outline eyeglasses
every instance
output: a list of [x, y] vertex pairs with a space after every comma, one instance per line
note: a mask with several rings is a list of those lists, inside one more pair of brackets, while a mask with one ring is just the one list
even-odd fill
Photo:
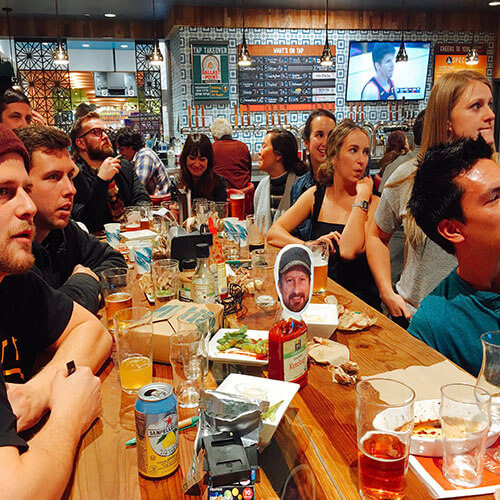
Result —
[[90, 134], [92, 134], [98, 138], [102, 138], [103, 136], [104, 135], [109, 136], [111, 132], [111, 129], [92, 128], [88, 131], [78, 137], [78, 138], [82, 138]]

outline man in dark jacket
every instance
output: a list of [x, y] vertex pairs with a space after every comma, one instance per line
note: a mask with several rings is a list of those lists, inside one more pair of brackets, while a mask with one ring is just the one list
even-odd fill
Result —
[[144, 186], [137, 176], [130, 162], [120, 157], [113, 157], [114, 151], [104, 123], [97, 112], [90, 112], [75, 123], [70, 133], [75, 161], [80, 170], [74, 181], [76, 192], [72, 216], [75, 220], [82, 221], [91, 232], [101, 230], [104, 224], [110, 222], [119, 222], [124, 219], [124, 207], [137, 205], [143, 202], [150, 202], [149, 196]]
[[48, 284], [62, 292], [94, 314], [101, 308], [101, 292], [98, 274], [105, 269], [126, 266], [123, 257], [108, 245], [100, 242], [80, 228], [74, 221], [69, 220], [75, 193], [73, 178], [79, 171], [70, 156], [68, 149], [70, 142], [69, 137], [62, 131], [54, 127], [34, 125], [16, 131], [31, 156], [30, 175], [33, 185], [30, 195], [37, 206], [37, 212], [35, 216], [36, 238], [33, 244], [33, 252], [35, 256], [35, 272], [42, 276]]

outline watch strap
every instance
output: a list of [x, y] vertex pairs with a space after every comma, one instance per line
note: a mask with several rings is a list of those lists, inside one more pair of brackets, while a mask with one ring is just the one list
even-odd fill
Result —
[[358, 207], [365, 211], [368, 211], [369, 207], [369, 202], [365, 200], [364, 200], [360, 202], [356, 202], [352, 205], [353, 209], [354, 207]]

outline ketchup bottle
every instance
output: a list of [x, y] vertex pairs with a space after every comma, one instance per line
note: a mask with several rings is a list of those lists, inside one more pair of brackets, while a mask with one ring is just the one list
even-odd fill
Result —
[[274, 324], [269, 333], [269, 355], [268, 374], [269, 378], [288, 382], [299, 383], [301, 390], [307, 383], [307, 371], [308, 367], [307, 350], [307, 327], [304, 322], [296, 319], [291, 318], [287, 320], [283, 319]]

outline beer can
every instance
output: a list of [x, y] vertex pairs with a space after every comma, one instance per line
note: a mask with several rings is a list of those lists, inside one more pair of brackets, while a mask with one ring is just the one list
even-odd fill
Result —
[[162, 478], [172, 473], [179, 467], [178, 440], [178, 421], [176, 400], [172, 386], [165, 383], [151, 383], [144, 386], [139, 390], [135, 406], [136, 433], [138, 464], [139, 474], [149, 478]]

